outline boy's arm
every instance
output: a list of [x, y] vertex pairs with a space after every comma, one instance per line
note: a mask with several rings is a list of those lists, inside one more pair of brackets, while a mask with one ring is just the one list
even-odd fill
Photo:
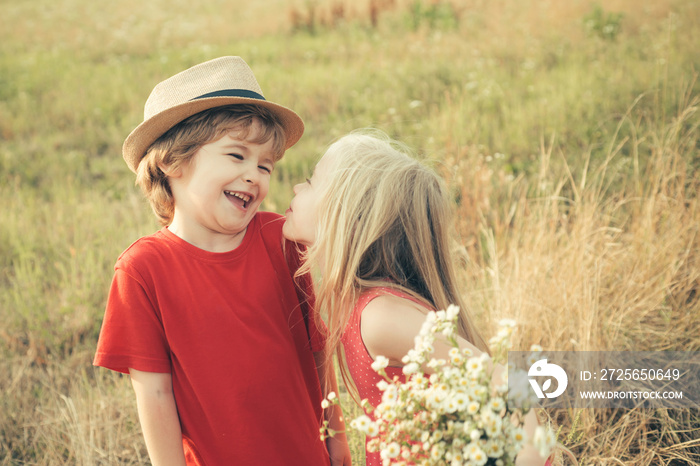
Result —
[[[329, 437], [326, 442], [327, 447], [331, 461], [331, 466], [352, 466], [350, 449], [345, 432], [345, 425], [341, 409], [339, 405], [334, 405], [324, 410], [325, 419], [329, 421], [329, 428], [337, 432], [334, 437]], [[314, 352], [314, 356], [324, 399], [330, 391], [338, 393], [338, 389], [336, 375], [333, 366], [327, 367], [328, 366], [325, 356], [325, 351]]]
[[139, 417], [148, 452], [153, 466], [185, 466], [185, 461], [180, 423], [173, 393], [171, 373], [163, 373], [144, 372], [129, 368], [129, 372], [134, 390], [136, 394]]

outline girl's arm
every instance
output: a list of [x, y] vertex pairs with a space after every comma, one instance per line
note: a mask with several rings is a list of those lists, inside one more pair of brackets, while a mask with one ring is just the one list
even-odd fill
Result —
[[[332, 466], [352, 466], [350, 449], [345, 432], [345, 425], [340, 405], [333, 405], [324, 410], [325, 419], [329, 421], [329, 428], [337, 432], [334, 437], [329, 437], [326, 442]], [[333, 366], [329, 368], [325, 357], [325, 351], [315, 352], [314, 356], [324, 398], [332, 391], [338, 394], [338, 388], [336, 376]]]
[[[430, 312], [412, 301], [391, 295], [382, 295], [369, 302], [363, 311], [361, 319], [361, 333], [363, 341], [370, 355], [374, 360], [379, 354], [389, 359], [389, 366], [403, 367], [401, 360], [414, 346], [414, 339], [419, 333], [426, 318], [426, 312]], [[542, 465], [546, 462], [532, 445], [526, 444], [516, 458], [516, 466], [533, 465]], [[449, 359], [449, 350], [453, 347], [448, 343], [437, 336], [433, 345], [435, 349], [433, 354], [436, 359]], [[532, 440], [538, 422], [535, 412], [531, 411], [525, 416], [524, 429], [528, 438]], [[483, 352], [463, 338], [457, 337], [460, 348], [470, 348], [476, 357]], [[494, 377], [491, 385], [495, 387], [503, 383], [501, 374], [505, 369], [500, 365], [494, 368]], [[422, 370], [427, 373], [434, 372], [429, 368], [424, 366]]]
[[139, 417], [148, 452], [153, 466], [171, 466], [185, 466], [185, 461], [180, 423], [173, 393], [171, 373], [161, 373], [143, 372], [130, 368], [129, 371], [133, 387], [136, 394]]
[[[414, 339], [418, 335], [425, 320], [428, 310], [410, 300], [391, 295], [382, 295], [370, 301], [362, 312], [361, 323], [361, 333], [363, 341], [370, 355], [374, 360], [379, 354], [389, 359], [389, 366], [399, 367], [403, 366], [401, 360], [414, 346]], [[438, 336], [433, 343], [435, 350], [433, 354], [435, 358], [449, 359], [449, 351], [452, 347]], [[474, 355], [478, 356], [483, 352], [465, 339], [458, 338], [460, 348], [470, 348]], [[423, 372], [432, 373], [431, 369], [423, 367]]]

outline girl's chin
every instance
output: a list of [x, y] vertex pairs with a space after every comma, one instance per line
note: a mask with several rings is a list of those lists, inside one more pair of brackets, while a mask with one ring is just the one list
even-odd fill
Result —
[[302, 245], [306, 247], [310, 247], [312, 244], [302, 239], [297, 238], [293, 233], [288, 231], [284, 226], [282, 232], [284, 237], [289, 241]]
[[301, 240], [297, 238], [292, 235], [284, 235], [286, 239], [299, 245], [301, 245], [307, 247], [311, 246], [312, 245], [303, 240]]

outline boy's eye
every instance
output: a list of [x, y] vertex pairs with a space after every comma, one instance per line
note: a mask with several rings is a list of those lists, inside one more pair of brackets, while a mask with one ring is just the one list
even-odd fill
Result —
[[228, 155], [235, 158], [239, 160], [243, 160], [243, 156], [242, 156], [239, 154], [233, 153], [229, 153], [231, 154], [226, 154]]
[[264, 171], [271, 174], [272, 170], [270, 167], [264, 166], [260, 166], [257, 168], [259, 168]]

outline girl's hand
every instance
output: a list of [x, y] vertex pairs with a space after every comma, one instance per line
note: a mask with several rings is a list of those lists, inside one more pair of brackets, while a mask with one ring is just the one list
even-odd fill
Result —
[[533, 446], [529, 445], [525, 445], [521, 451], [517, 454], [515, 462], [515, 466], [538, 466], [547, 465], [551, 464], [546, 459], [542, 458], [537, 450]]

